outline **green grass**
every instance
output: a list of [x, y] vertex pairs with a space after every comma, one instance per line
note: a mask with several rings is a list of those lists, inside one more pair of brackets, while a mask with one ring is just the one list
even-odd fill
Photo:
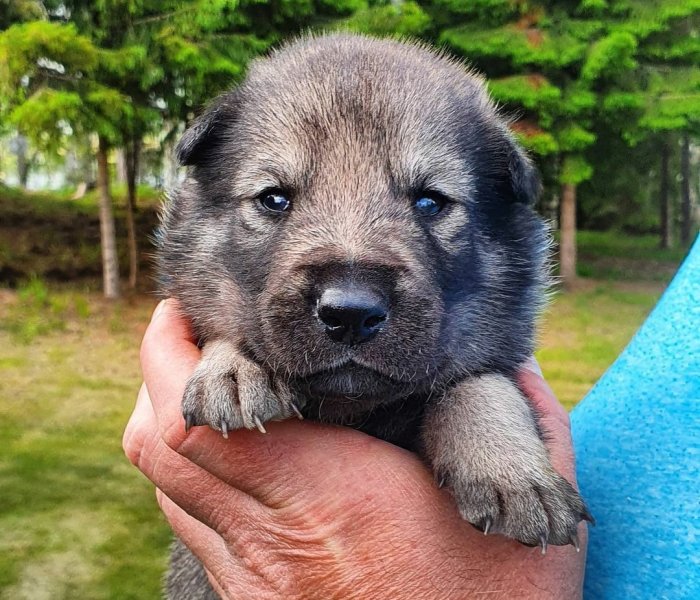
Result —
[[657, 281], [662, 283], [670, 281], [677, 267], [687, 252], [687, 248], [677, 247], [670, 249], [659, 249], [659, 236], [651, 235], [631, 236], [622, 232], [578, 231], [577, 236], [578, 263], [577, 270], [579, 275], [583, 277], [621, 281]]
[[[46, 192], [34, 191], [30, 192], [17, 188], [8, 187], [0, 183], [0, 206], [4, 214], [13, 213], [25, 215], [29, 212], [35, 215], [45, 217], [81, 214], [88, 215], [96, 215], [98, 208], [98, 193], [96, 189], [89, 191], [80, 199], [73, 199], [75, 190], [68, 189]], [[161, 196], [159, 191], [144, 185], [139, 185], [137, 191], [139, 206], [152, 208], [158, 204]], [[111, 187], [114, 203], [118, 206], [124, 205], [126, 194], [126, 186], [122, 184], [116, 184]]]
[[579, 253], [585, 256], [622, 258], [649, 261], [650, 260], [671, 262], [676, 264], [682, 260], [686, 253], [684, 248], [678, 247], [667, 249], [659, 248], [659, 235], [638, 235], [632, 236], [623, 232], [609, 231], [604, 232], [598, 231], [580, 231], [576, 234]]
[[541, 323], [539, 349], [536, 356], [542, 367], [544, 375], [562, 403], [569, 409], [580, 401], [621, 352], [656, 303], [664, 287], [655, 283], [633, 284], [606, 282], [586, 282], [579, 286], [575, 292], [557, 294]]
[[[111, 307], [98, 298], [70, 292], [47, 293], [44, 302], [40, 291], [31, 301], [32, 319], [52, 323], [30, 336], [8, 327], [0, 329], [0, 434], [4, 446], [0, 456], [0, 599], [141, 599], [158, 597], [170, 533], [158, 511], [152, 488], [124, 458], [119, 441], [139, 387], [138, 343], [154, 301], [149, 299]], [[26, 290], [21, 294], [4, 292], [0, 304], [0, 322], [13, 321], [26, 303]], [[117, 314], [124, 325], [116, 332], [110, 324]], [[87, 314], [81, 305], [80, 299], [92, 307]], [[66, 307], [57, 313], [54, 306]]]
[[[73, 285], [77, 282], [94, 290], [100, 290], [101, 259], [100, 236], [96, 191], [92, 191], [79, 200], [73, 200], [70, 192], [30, 193], [0, 185], [0, 285], [16, 286], [35, 276], [56, 283], [69, 281]], [[142, 271], [147, 272], [152, 248], [149, 238], [157, 222], [157, 206], [161, 197], [158, 191], [143, 187], [139, 191], [138, 207], [136, 218]], [[125, 218], [125, 191], [122, 185], [113, 189], [116, 224], [116, 230], [121, 272], [126, 273], [128, 269]], [[142, 277], [143, 284], [150, 284], [148, 277]]]
[[[12, 280], [15, 290], [0, 288], [0, 537], [0, 600], [137, 599], [158, 598], [171, 534], [156, 505], [152, 487], [123, 457], [120, 442], [140, 381], [137, 350], [155, 299], [137, 294], [118, 304], [108, 304], [99, 297], [99, 233], [94, 192], [81, 201], [70, 200], [70, 194], [24, 194], [0, 186], [0, 285]], [[552, 387], [566, 407], [574, 407], [617, 356], [656, 301], [683, 255], [683, 250], [658, 251], [655, 237], [630, 238], [611, 233], [579, 232], [580, 272], [599, 279], [583, 279], [573, 292], [557, 293], [543, 320], [537, 356]], [[152, 229], [157, 194], [147, 195], [141, 213], [141, 231]]]
[[[171, 533], [157, 509], [152, 487], [124, 458], [119, 442], [139, 385], [138, 345], [155, 300], [140, 296], [118, 305], [108, 305], [95, 294], [53, 290], [36, 281], [17, 292], [4, 291], [0, 297], [0, 321], [14, 323], [24, 310], [40, 325], [29, 336], [21, 329], [5, 326], [0, 331], [0, 439], [4, 440], [0, 461], [0, 600], [66, 599], [132, 599], [158, 598]], [[546, 316], [538, 358], [549, 381], [567, 407], [575, 405], [618, 354], [658, 298], [661, 287], [606, 284], [584, 286], [576, 292], [556, 295]]]

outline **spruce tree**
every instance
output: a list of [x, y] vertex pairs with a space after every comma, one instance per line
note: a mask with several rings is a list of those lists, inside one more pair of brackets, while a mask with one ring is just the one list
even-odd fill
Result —
[[[603, 121], [614, 122], [620, 137], [632, 143], [650, 132], [686, 127], [700, 112], [695, 97], [698, 51], [694, 25], [687, 28], [688, 34], [681, 42], [675, 33], [680, 23], [694, 19], [700, 9], [698, 0], [656, 0], [650, 3], [639, 0], [594, 0], [522, 3], [494, 0], [463, 2], [459, 0], [434, 0], [425, 5], [436, 23], [438, 40], [460, 55], [465, 57], [490, 78], [492, 95], [510, 112], [518, 115], [512, 126], [525, 145], [538, 156], [550, 183], [559, 185], [561, 277], [566, 286], [572, 284], [576, 277], [575, 234], [577, 186], [594, 176], [594, 163], [602, 158], [596, 153], [596, 130]], [[679, 62], [674, 76], [667, 68], [672, 59]], [[653, 77], [644, 84], [640, 76], [654, 72]], [[684, 66], [693, 64], [696, 74], [683, 71]], [[660, 70], [649, 60], [652, 55], [662, 64]]]

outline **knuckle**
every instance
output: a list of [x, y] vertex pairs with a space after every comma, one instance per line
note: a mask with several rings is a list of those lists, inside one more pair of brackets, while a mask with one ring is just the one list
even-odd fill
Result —
[[125, 454], [133, 466], [137, 466], [140, 460], [143, 444], [135, 441], [136, 435], [133, 431], [128, 434], [130, 435], [125, 435], [122, 441], [122, 447]]

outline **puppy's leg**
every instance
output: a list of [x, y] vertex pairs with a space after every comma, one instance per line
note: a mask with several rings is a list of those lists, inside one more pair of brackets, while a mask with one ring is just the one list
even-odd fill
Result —
[[188, 428], [194, 425], [208, 425], [227, 436], [228, 431], [243, 428], [264, 430], [263, 423], [272, 420], [281, 420], [293, 416], [301, 416], [298, 405], [299, 401], [284, 383], [272, 381], [260, 366], [243, 356], [234, 343], [220, 339], [207, 342], [203, 349], [202, 359], [187, 384], [183, 400], [183, 413]]
[[446, 396], [427, 407], [422, 436], [423, 449], [439, 484], [449, 484], [461, 514], [465, 519], [485, 532], [498, 532], [529, 545], [546, 544], [564, 545], [575, 542], [577, 526], [580, 520], [590, 517], [582, 499], [570, 484], [552, 468], [545, 446], [539, 436], [535, 420], [526, 399], [514, 383], [502, 375], [490, 374], [466, 380], [447, 392]]

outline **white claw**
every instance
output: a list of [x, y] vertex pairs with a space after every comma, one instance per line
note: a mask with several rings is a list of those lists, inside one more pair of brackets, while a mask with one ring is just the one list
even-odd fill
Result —
[[492, 523], [490, 519], [487, 519], [485, 524], [483, 532], [485, 536], [488, 535], [489, 532], [492, 525]]
[[296, 415], [299, 420], [303, 420], [303, 416], [299, 409], [295, 404], [294, 402], [290, 402], [292, 409]]
[[254, 420], [257, 428], [261, 433], [266, 434], [267, 432], [259, 418], [255, 415]]
[[221, 423], [221, 432], [224, 439], [228, 439], [228, 430], [226, 422], [222, 420]]

